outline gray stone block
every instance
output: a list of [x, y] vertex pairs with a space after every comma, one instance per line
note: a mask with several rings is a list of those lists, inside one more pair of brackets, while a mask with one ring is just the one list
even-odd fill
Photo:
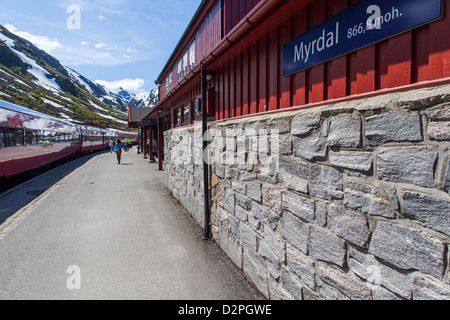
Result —
[[235, 198], [234, 193], [232, 190], [228, 189], [225, 191], [225, 195], [224, 208], [225, 210], [234, 215], [235, 209]]
[[258, 220], [265, 224], [269, 223], [269, 210], [255, 203], [252, 204], [251, 212], [253, 217]]
[[319, 131], [321, 122], [321, 114], [302, 114], [297, 116], [292, 120], [291, 129], [291, 135], [306, 135], [317, 132]]
[[292, 140], [292, 136], [290, 135], [280, 135], [279, 138], [279, 154], [284, 155], [291, 155], [293, 151]]
[[275, 268], [279, 268], [280, 262], [278, 257], [277, 256], [264, 239], [259, 239], [258, 244], [258, 253], [264, 258], [270, 262]]
[[424, 194], [413, 192], [402, 192], [404, 212], [406, 217], [416, 221], [420, 224], [424, 226], [443, 233], [450, 236], [450, 201], [436, 198]]
[[238, 193], [235, 194], [235, 198], [236, 204], [237, 204], [243, 208], [247, 210], [251, 210], [252, 208], [252, 200]]
[[393, 293], [382, 287], [375, 287], [372, 289], [373, 295], [373, 300], [393, 301], [402, 300], [402, 299], [393, 294]]
[[268, 228], [264, 228], [264, 239], [267, 244], [275, 254], [278, 260], [278, 262], [283, 263], [286, 261], [286, 242], [277, 234]]
[[295, 137], [293, 140], [294, 155], [302, 158], [308, 160], [318, 160], [325, 159], [327, 152], [327, 145], [325, 142], [321, 141], [319, 137], [309, 137], [301, 138]]
[[334, 166], [356, 170], [365, 172], [369, 172], [372, 170], [373, 160], [373, 155], [371, 152], [345, 151], [342, 150], [338, 152], [330, 151], [329, 156], [329, 162]]
[[346, 254], [345, 241], [333, 234], [315, 226], [311, 226], [310, 229], [309, 252], [311, 256], [318, 260], [329, 262], [337, 265], [343, 267], [345, 263]]
[[300, 218], [309, 222], [313, 222], [315, 218], [315, 202], [312, 200], [296, 194], [289, 192], [282, 192], [282, 208], [288, 210], [295, 215]]
[[245, 184], [238, 181], [232, 181], [232, 189], [235, 191], [244, 195], [246, 194], [246, 186]]
[[439, 121], [450, 121], [450, 102], [443, 102], [445, 103], [441, 103], [423, 111], [423, 115], [424, 113], [430, 120]]
[[280, 235], [290, 244], [294, 246], [304, 253], [306, 254], [308, 249], [308, 229], [307, 225], [293, 215], [288, 212], [284, 212], [281, 222]]
[[293, 247], [288, 245], [287, 248], [287, 258], [286, 260], [287, 266], [297, 274], [309, 288], [314, 289], [316, 285], [315, 276], [315, 262], [314, 260]]
[[262, 203], [269, 208], [278, 213], [281, 214], [282, 193], [281, 189], [277, 186], [274, 186], [270, 184], [263, 184], [262, 189]]
[[268, 279], [268, 275], [267, 266], [265, 260], [259, 254], [249, 247], [245, 247], [243, 251], [243, 270], [244, 272], [262, 294], [267, 298], [269, 298]]
[[316, 211], [315, 216], [316, 214], [316, 222], [319, 226], [324, 227], [327, 225], [327, 216], [329, 203], [321, 201], [316, 201], [315, 205]]
[[339, 199], [343, 199], [343, 176], [341, 172], [334, 168], [326, 166], [317, 165], [312, 167], [310, 177], [310, 195], [316, 197], [321, 198], [326, 200]]
[[392, 219], [396, 217], [396, 215], [385, 192], [381, 189], [377, 187], [369, 185], [365, 185], [354, 183], [347, 183], [344, 194], [344, 203], [345, 207], [360, 211], [375, 216], [381, 216]]
[[410, 299], [412, 292], [412, 279], [406, 275], [378, 262], [372, 255], [362, 253], [350, 247], [348, 257], [348, 264], [351, 270], [360, 277], [368, 281], [367, 285], [374, 288], [382, 286], [401, 296], [406, 299]]
[[280, 157], [279, 162], [279, 171], [282, 172], [286, 172], [303, 179], [308, 179], [309, 175], [308, 163], [299, 159], [293, 158]]
[[413, 290], [414, 300], [450, 300], [450, 286], [445, 286], [432, 279], [420, 275], [415, 277], [413, 283]]
[[241, 181], [245, 182], [249, 182], [253, 181], [257, 179], [257, 175], [258, 174], [249, 172], [241, 171], [240, 178]]
[[279, 132], [281, 134], [285, 133], [289, 133], [291, 129], [292, 116], [287, 116], [283, 115], [280, 117], [273, 118], [268, 120], [268, 124], [266, 122], [267, 128], [271, 133], [275, 130]]
[[252, 183], [247, 185], [247, 196], [252, 199], [258, 202], [261, 202], [262, 200], [262, 185], [257, 183]]
[[377, 170], [379, 179], [392, 182], [396, 182], [411, 183], [419, 186], [432, 188], [434, 185], [434, 168], [439, 152], [438, 147], [406, 147], [402, 148], [380, 148], [378, 152]]
[[450, 194], [450, 156], [447, 162], [447, 168], [445, 176], [444, 181], [443, 189], [448, 193]]
[[370, 235], [370, 231], [369, 229], [368, 222], [365, 217], [358, 213], [350, 210], [346, 210], [339, 206], [334, 204], [330, 204], [328, 211], [328, 224], [332, 232], [342, 238], [358, 246], [363, 248], [367, 248]]
[[428, 125], [428, 135], [431, 140], [442, 141], [450, 141], [450, 121], [447, 121], [443, 122], [430, 122]]
[[371, 290], [364, 282], [360, 281], [357, 277], [353, 277], [349, 274], [337, 270], [331, 267], [327, 266], [320, 266], [319, 271], [319, 276], [322, 281], [337, 289], [352, 300], [372, 300], [372, 294]]
[[257, 236], [256, 234], [251, 227], [246, 224], [242, 223], [239, 224], [240, 235], [240, 239], [242, 243], [249, 246], [255, 250], [257, 250]]
[[415, 141], [422, 141], [423, 137], [421, 129], [421, 118], [419, 113], [406, 110], [390, 110], [378, 115], [371, 116], [366, 118], [366, 126], [365, 133], [369, 146], [378, 146], [387, 142], [394, 141], [392, 142]]
[[239, 229], [240, 222], [238, 219], [233, 216], [229, 215], [228, 218], [229, 229], [232, 234], [238, 238], [240, 237], [240, 227]]
[[270, 300], [275, 301], [291, 301], [296, 299], [286, 290], [286, 289], [282, 287], [282, 285], [275, 280], [273, 278], [269, 277], [269, 282]]
[[359, 115], [355, 114], [343, 114], [331, 118], [330, 129], [327, 142], [329, 146], [335, 146], [353, 148], [361, 146], [361, 119]]
[[303, 285], [300, 279], [297, 275], [287, 268], [283, 266], [282, 269], [282, 278], [281, 276], [283, 287], [297, 300], [301, 300], [303, 299], [302, 288], [303, 290]]
[[230, 233], [227, 229], [223, 228], [219, 228], [220, 246], [224, 251], [236, 265], [240, 269], [242, 269], [243, 255], [243, 250], [242, 245], [238, 239]]
[[255, 219], [253, 216], [249, 215], [248, 218], [248, 223], [251, 228], [258, 233], [258, 234], [263, 235], [264, 229], [265, 229], [263, 223], [259, 220]]
[[238, 204], [235, 209], [235, 217], [241, 221], [243, 222], [247, 222], [248, 220], [248, 214], [249, 212], [240, 206]]
[[379, 221], [372, 238], [369, 251], [372, 254], [401, 269], [408, 270], [418, 270], [436, 277], [442, 279], [445, 271], [445, 243], [423, 232], [410, 228], [387, 222]]

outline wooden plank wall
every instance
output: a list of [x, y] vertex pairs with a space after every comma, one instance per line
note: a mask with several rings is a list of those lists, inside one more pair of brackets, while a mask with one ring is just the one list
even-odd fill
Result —
[[229, 33], [257, 4], [263, 0], [224, 0], [224, 28], [225, 34]]
[[[293, 16], [223, 65], [216, 73], [216, 118], [221, 119], [319, 102], [389, 88], [393, 88], [425, 81], [450, 77], [450, 0], [444, 0], [445, 10], [444, 19], [432, 23], [319, 65], [286, 78], [282, 77], [282, 45], [349, 6], [358, 0], [319, 0], [298, 12], [293, 12]], [[242, 4], [257, 5], [251, 0], [245, 1], [225, 0], [225, 26], [228, 31], [240, 21], [242, 15], [248, 8]]]
[[196, 47], [196, 65], [216, 47], [220, 43], [222, 34], [222, 22], [221, 5], [220, 1], [216, 1], [216, 3], [208, 13], [203, 19], [202, 25], [197, 32], [195, 37]]

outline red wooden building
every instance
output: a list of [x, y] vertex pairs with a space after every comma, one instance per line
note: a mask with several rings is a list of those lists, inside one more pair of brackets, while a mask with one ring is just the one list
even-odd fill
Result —
[[[363, 0], [203, 0], [196, 13], [156, 81], [159, 88], [160, 101], [156, 108], [145, 117], [158, 119], [161, 148], [163, 131], [175, 127], [192, 124], [201, 118], [196, 105], [201, 98], [206, 96], [209, 116], [217, 121], [234, 117], [247, 116], [264, 112], [278, 112], [285, 109], [313, 107], [325, 103], [353, 99], [388, 91], [400, 91], [418, 87], [450, 82], [450, 0], [441, 0], [441, 17], [367, 46], [333, 58], [288, 76], [283, 76], [283, 46], [291, 41]], [[201, 70], [207, 71], [208, 77], [207, 85], [202, 93]], [[400, 3], [411, 0], [396, 0]]]

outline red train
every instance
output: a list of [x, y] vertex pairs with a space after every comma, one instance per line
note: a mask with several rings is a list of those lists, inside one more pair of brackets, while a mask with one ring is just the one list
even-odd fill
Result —
[[0, 100], [0, 181], [4, 178], [9, 178], [58, 161], [92, 152], [109, 148], [109, 140], [118, 138], [123, 139], [127, 137], [136, 143], [137, 139], [137, 134], [120, 131], [103, 129], [79, 125]]

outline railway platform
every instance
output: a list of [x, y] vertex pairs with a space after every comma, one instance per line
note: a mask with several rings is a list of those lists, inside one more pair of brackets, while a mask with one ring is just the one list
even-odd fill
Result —
[[259, 293], [214, 242], [202, 240], [203, 231], [175, 201], [164, 186], [164, 173], [157, 170], [157, 164], [151, 164], [133, 149], [129, 153], [124, 153], [121, 166], [117, 164], [115, 155], [108, 152], [99, 153], [71, 162], [0, 195], [0, 299], [7, 300], [227, 300], [264, 300]]

